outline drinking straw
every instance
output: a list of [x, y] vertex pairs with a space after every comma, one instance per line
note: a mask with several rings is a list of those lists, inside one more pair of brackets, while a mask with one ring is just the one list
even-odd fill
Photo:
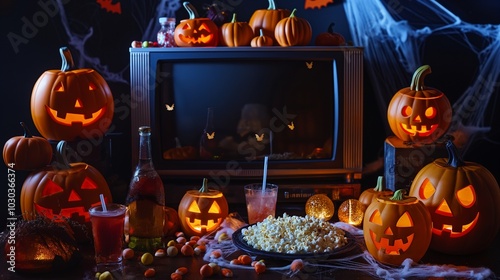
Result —
[[265, 156], [264, 161], [263, 179], [262, 186], [262, 193], [265, 193], [266, 185], [267, 176], [268, 162], [268, 156]]
[[103, 211], [103, 212], [107, 212], [107, 209], [103, 194], [100, 194], [100, 199]]

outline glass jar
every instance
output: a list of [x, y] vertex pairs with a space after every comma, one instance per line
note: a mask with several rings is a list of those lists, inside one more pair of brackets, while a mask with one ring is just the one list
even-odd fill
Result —
[[175, 18], [160, 17], [159, 20], [161, 27], [157, 35], [157, 40], [159, 47], [175, 47], [174, 34], [176, 24], [176, 22]]

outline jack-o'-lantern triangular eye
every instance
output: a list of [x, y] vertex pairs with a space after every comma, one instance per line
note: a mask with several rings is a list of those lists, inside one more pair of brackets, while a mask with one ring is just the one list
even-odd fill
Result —
[[55, 91], [58, 92], [64, 92], [64, 87], [63, 83], [59, 83], [55, 88]]
[[197, 201], [193, 201], [190, 205], [188, 211], [188, 212], [195, 213], [201, 213], [200, 209], [198, 205]]
[[98, 187], [96, 183], [92, 180], [90, 178], [86, 177], [81, 186], [81, 189], [97, 189]]
[[369, 220], [371, 222], [378, 225], [382, 225], [383, 223], [381, 217], [380, 212], [377, 208], [372, 214]]
[[475, 204], [476, 196], [474, 189], [472, 185], [470, 185], [458, 191], [457, 190], [456, 194], [458, 202], [459, 202], [463, 207], [468, 208]]
[[42, 193], [42, 197], [50, 196], [64, 191], [62, 187], [58, 185], [51, 180], [48, 180], [43, 189]]
[[435, 188], [428, 178], [426, 178], [422, 183], [418, 194], [420, 199], [424, 199], [424, 200], [429, 198], [434, 194], [436, 190]]
[[184, 29], [182, 30], [187, 30], [191, 29], [191, 27], [189, 23], [186, 23], [182, 28]]
[[95, 84], [91, 83], [89, 83], [89, 90], [92, 91], [96, 89], [96, 88]]
[[212, 213], [219, 214], [220, 212], [220, 207], [216, 201], [214, 201], [211, 206], [209, 210], [208, 209], [208, 213]]
[[208, 26], [204, 23], [202, 23], [199, 28], [200, 31], [205, 30], [205, 31], [209, 31], [210, 30]]
[[413, 222], [411, 217], [409, 213], [408, 212], [404, 212], [398, 220], [396, 224], [397, 227], [413, 227]]

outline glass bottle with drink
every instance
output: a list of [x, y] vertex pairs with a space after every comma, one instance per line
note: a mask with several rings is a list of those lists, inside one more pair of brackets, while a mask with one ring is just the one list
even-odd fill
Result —
[[164, 187], [161, 179], [154, 167], [151, 155], [151, 128], [147, 126], [143, 126], [139, 128], [139, 156], [138, 163], [131, 180], [126, 201], [128, 207], [126, 221], [126, 231], [128, 247], [144, 252], [152, 252], [163, 246], [162, 241], [164, 221], [164, 215], [165, 198]]

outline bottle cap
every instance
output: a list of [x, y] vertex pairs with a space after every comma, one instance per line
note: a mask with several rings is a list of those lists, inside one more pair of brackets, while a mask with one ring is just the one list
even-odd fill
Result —
[[166, 23], [168, 18], [166, 17], [160, 17], [159, 20], [160, 25], [161, 24], [165, 24]]

